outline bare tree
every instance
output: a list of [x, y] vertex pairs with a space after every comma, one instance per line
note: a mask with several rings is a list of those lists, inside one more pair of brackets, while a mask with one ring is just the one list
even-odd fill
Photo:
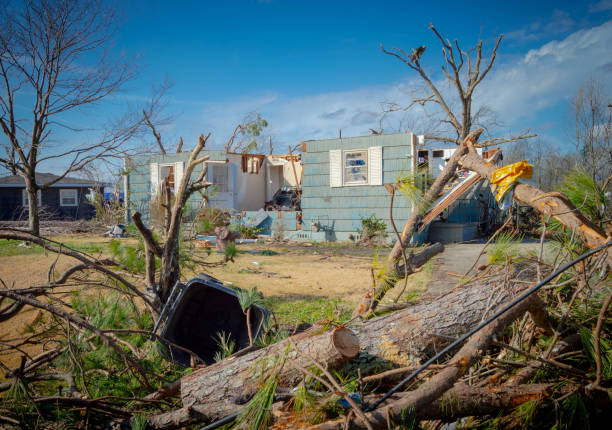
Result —
[[[145, 244], [146, 282], [147, 286], [151, 291], [155, 291], [154, 303], [158, 312], [161, 304], [165, 303], [173, 287], [180, 277], [179, 252], [179, 234], [183, 211], [188, 198], [194, 193], [206, 189], [212, 184], [206, 181], [208, 166], [205, 162], [209, 159], [211, 155], [198, 156], [205, 146], [210, 134], [200, 135], [197, 145], [191, 152], [185, 167], [184, 175], [173, 196], [166, 178], [162, 183], [161, 188], [163, 207], [165, 211], [164, 234], [164, 244], [160, 246], [155, 239], [151, 230], [144, 225], [139, 212], [134, 213], [132, 217], [135, 225], [139, 230]], [[161, 265], [159, 273], [159, 283], [156, 282], [156, 271], [155, 260], [156, 256], [161, 259]], [[202, 169], [196, 178], [192, 179], [195, 167], [202, 165]], [[159, 287], [155, 288], [158, 283]]]
[[[161, 134], [158, 130], [159, 128], [169, 124], [173, 121], [174, 117], [164, 113], [167, 106], [167, 102], [165, 98], [167, 92], [173, 85], [166, 79], [158, 86], [153, 88], [151, 98], [147, 105], [142, 109], [143, 125], [147, 130], [149, 128], [155, 139], [156, 146], [164, 156], [167, 152]], [[177, 153], [181, 152], [183, 143], [182, 137], [180, 137], [176, 149]]]
[[[441, 35], [431, 23], [430, 28], [441, 42], [444, 59], [442, 71], [447, 80], [455, 87], [461, 106], [461, 113], [454, 112], [450, 103], [438, 88], [421, 64], [421, 58], [427, 48], [423, 46], [412, 50], [411, 55], [399, 48], [393, 48], [389, 51], [381, 45], [382, 51], [399, 59], [419, 74], [431, 92], [428, 96], [414, 100], [410, 105], [418, 104], [422, 106], [428, 103], [436, 103], [445, 114], [443, 122], [449, 124], [456, 133], [456, 138], [451, 140], [458, 143], [465, 139], [471, 130], [474, 120], [474, 115], [472, 111], [472, 98], [475, 90], [492, 68], [496, 58], [497, 50], [502, 39], [502, 35], [499, 36], [488, 60], [483, 64], [483, 41], [480, 39], [475, 49], [475, 59], [468, 51], [462, 50], [457, 40], [452, 43]], [[468, 67], [466, 72], [463, 68]]]
[[[25, 0], [2, 5], [0, 12], [0, 126], [8, 141], [3, 146], [7, 156], [0, 159], [0, 164], [13, 173], [21, 175], [24, 179], [28, 196], [29, 228], [35, 234], [39, 233], [37, 191], [52, 185], [71, 173], [82, 169], [89, 164], [102, 158], [117, 156], [121, 145], [131, 138], [137, 130], [135, 118], [126, 117], [110, 125], [97, 140], [81, 145], [67, 146], [51, 151], [52, 136], [61, 129], [74, 132], [84, 131], [85, 127], [70, 127], [63, 120], [67, 114], [92, 105], [119, 90], [134, 74], [129, 62], [113, 61], [107, 52], [116, 20], [114, 12], [104, 2], [96, 0], [77, 1]], [[42, 162], [60, 160], [66, 166], [57, 179], [45, 184], [36, 183], [36, 174]], [[93, 65], [90, 58], [98, 58]]]
[[[439, 107], [442, 117], [437, 119], [442, 127], [434, 127], [435, 136], [430, 133], [425, 134], [426, 139], [449, 142], [459, 145], [464, 141], [474, 127], [486, 128], [495, 122], [492, 111], [486, 104], [474, 109], [473, 102], [474, 93], [479, 84], [483, 81], [493, 67], [497, 55], [497, 51], [503, 36], [499, 36], [488, 58], [483, 53], [483, 41], [479, 40], [475, 47], [466, 51], [460, 47], [459, 42], [455, 39], [453, 43], [442, 36], [431, 23], [430, 28], [441, 43], [444, 60], [442, 71], [446, 80], [456, 91], [455, 95], [459, 102], [460, 110], [455, 109], [455, 99], [452, 94], [444, 94], [421, 63], [421, 59], [426, 51], [426, 46], [421, 46], [412, 50], [410, 54], [400, 48], [392, 48], [388, 50], [381, 45], [382, 52], [395, 57], [418, 73], [425, 86], [425, 93], [421, 95], [412, 95], [412, 101], [406, 106], [402, 106], [396, 103], [389, 102], [383, 103], [383, 118], [392, 112], [407, 111], [417, 106], [424, 107], [432, 103]], [[498, 145], [506, 142], [534, 137], [526, 132], [516, 137], [484, 140], [479, 143], [480, 146]], [[455, 136], [449, 136], [448, 129], [450, 129]]]
[[591, 79], [578, 89], [571, 103], [574, 119], [574, 132], [575, 158], [577, 165], [583, 166], [594, 180], [600, 184], [610, 175], [612, 163], [612, 110], [609, 106], [611, 101], [607, 97], [603, 83], [595, 79]]

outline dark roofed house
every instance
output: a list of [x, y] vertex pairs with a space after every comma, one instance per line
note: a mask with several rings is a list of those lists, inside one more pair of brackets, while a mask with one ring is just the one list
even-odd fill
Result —
[[[38, 202], [41, 209], [41, 218], [46, 219], [76, 220], [81, 219], [91, 219], [95, 213], [94, 208], [87, 198], [92, 189], [100, 188], [106, 185], [99, 182], [86, 179], [65, 177], [47, 188], [38, 191]], [[28, 200], [23, 177], [17, 175], [0, 177], [0, 220], [24, 220], [28, 218]], [[36, 173], [37, 184], [41, 186], [56, 180], [59, 176], [48, 173]]]

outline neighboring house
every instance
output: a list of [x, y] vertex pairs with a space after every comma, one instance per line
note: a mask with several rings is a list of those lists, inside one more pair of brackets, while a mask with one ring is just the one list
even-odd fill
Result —
[[[287, 157], [283, 155], [277, 156], [273, 155], [228, 153], [223, 150], [205, 150], [200, 155], [209, 155], [207, 178], [213, 185], [207, 194], [209, 206], [242, 211], [255, 211], [261, 209], [282, 186], [296, 186], [295, 177]], [[185, 166], [191, 152], [182, 152], [171, 154], [156, 154], [136, 156], [125, 160], [125, 169], [128, 173], [124, 178], [124, 192], [129, 203], [128, 217], [135, 211], [139, 211], [144, 217], [148, 218], [150, 202], [153, 195], [157, 192], [162, 181], [167, 177], [172, 188], [178, 185], [182, 179]], [[205, 205], [202, 196], [195, 192], [188, 201], [189, 210], [194, 211]], [[192, 179], [197, 178], [202, 168], [201, 164], [194, 169]], [[295, 163], [297, 174], [301, 175], [301, 167], [299, 162]]]
[[[358, 238], [358, 230], [362, 227], [360, 219], [374, 216], [386, 222], [389, 238], [393, 240], [394, 234], [390, 220], [390, 194], [382, 184], [387, 183], [393, 184], [401, 175], [411, 175], [426, 168], [433, 178], [438, 175], [456, 148], [452, 146], [428, 145], [418, 145], [416, 136], [411, 133], [389, 134], [307, 141], [302, 156], [304, 174], [301, 205], [304, 230], [325, 231], [327, 240], [348, 240], [351, 235]], [[412, 211], [412, 203], [398, 192], [394, 201], [393, 214], [394, 222], [400, 231]], [[463, 204], [463, 214], [453, 219], [458, 222], [472, 223], [474, 217], [478, 219], [479, 207], [477, 203]]]
[[[63, 220], [90, 219], [95, 215], [95, 211], [87, 196], [91, 194], [91, 190], [104, 185], [98, 182], [80, 178], [64, 177], [56, 183], [38, 191], [38, 202], [42, 219], [59, 219]], [[0, 220], [24, 220], [28, 218], [28, 200], [23, 177], [17, 176], [8, 176], [0, 178]], [[36, 173], [37, 184], [41, 186], [51, 182], [59, 177], [49, 173]]]

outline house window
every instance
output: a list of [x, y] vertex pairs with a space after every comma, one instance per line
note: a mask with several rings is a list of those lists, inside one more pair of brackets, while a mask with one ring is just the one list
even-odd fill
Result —
[[368, 150], [361, 150], [357, 151], [344, 151], [344, 184], [368, 184], [368, 165], [367, 167], [368, 154]]
[[[22, 206], [27, 208], [29, 205], [28, 194], [26, 189], [22, 189]], [[37, 190], [37, 201], [39, 208], [42, 204], [41, 199], [41, 190]]]
[[78, 206], [77, 191], [76, 189], [60, 189], [60, 206]]
[[212, 183], [214, 184], [215, 188], [218, 192], [229, 192], [228, 185], [228, 164], [210, 164], [208, 168], [212, 168]]
[[436, 158], [440, 158], [444, 157], [444, 151], [442, 150], [437, 150], [433, 151], [433, 157]]
[[171, 165], [161, 165], [159, 169], [160, 169], [159, 176], [160, 183], [165, 179], [167, 179], [170, 190], [174, 192], [175, 184], [175, 177], [174, 166], [173, 164]]

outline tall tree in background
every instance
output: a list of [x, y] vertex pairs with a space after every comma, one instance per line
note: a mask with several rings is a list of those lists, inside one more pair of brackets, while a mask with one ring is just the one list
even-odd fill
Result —
[[[0, 6], [0, 127], [8, 141], [3, 143], [6, 155], [0, 162], [8, 170], [24, 178], [28, 196], [29, 212], [29, 228], [35, 234], [39, 234], [39, 219], [37, 193], [39, 189], [49, 187], [70, 173], [78, 171], [100, 158], [117, 156], [121, 145], [133, 136], [137, 129], [136, 124], [127, 117], [111, 125], [97, 140], [81, 145], [70, 145], [50, 150], [50, 146], [59, 129], [77, 132], [90, 128], [90, 124], [78, 128], [66, 125], [65, 117], [73, 112], [96, 103], [119, 90], [134, 72], [128, 63], [111, 59], [107, 52], [116, 20], [114, 13], [102, 0], [24, 0], [12, 1]], [[40, 164], [46, 161], [60, 161], [66, 167], [56, 180], [46, 184], [37, 184], [36, 177]]]
[[268, 122], [258, 113], [253, 112], [244, 117], [242, 122], [236, 126], [225, 147], [226, 152], [247, 153], [258, 150], [262, 141], [264, 129], [268, 126]]
[[572, 111], [574, 118], [574, 140], [576, 165], [584, 167], [595, 182], [601, 185], [612, 172], [612, 114], [611, 99], [607, 96], [605, 88], [602, 82], [595, 79], [590, 79], [579, 88], [572, 101]]

